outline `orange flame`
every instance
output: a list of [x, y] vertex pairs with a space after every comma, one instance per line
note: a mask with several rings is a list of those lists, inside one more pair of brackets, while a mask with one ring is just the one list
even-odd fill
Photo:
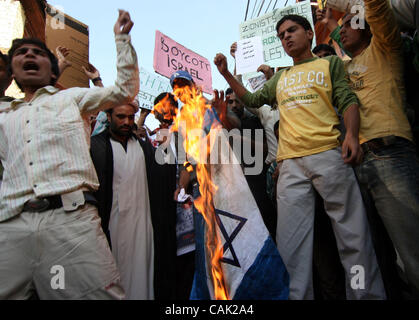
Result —
[[211, 178], [210, 167], [207, 163], [212, 145], [210, 140], [201, 134], [203, 132], [205, 115], [207, 111], [210, 107], [200, 92], [194, 87], [184, 87], [180, 88], [175, 86], [174, 91], [175, 96], [181, 100], [184, 104], [181, 111], [177, 115], [172, 130], [181, 132], [184, 138], [184, 147], [187, 154], [197, 162], [197, 177], [201, 196], [194, 203], [196, 208], [203, 216], [207, 226], [206, 240], [206, 244], [214, 289], [215, 300], [229, 300], [229, 297], [224, 278], [222, 266], [220, 261], [223, 256], [223, 247], [216, 229], [215, 211], [213, 201], [213, 196], [218, 188], [213, 182]]
[[165, 120], [173, 121], [176, 116], [178, 112], [177, 108], [172, 104], [169, 98], [169, 94], [167, 94], [161, 101], [154, 106], [152, 111], [150, 112], [154, 115], [158, 115], [161, 116]]

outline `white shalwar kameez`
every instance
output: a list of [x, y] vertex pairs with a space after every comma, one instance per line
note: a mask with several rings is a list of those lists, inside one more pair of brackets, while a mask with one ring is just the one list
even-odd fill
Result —
[[126, 300], [149, 300], [154, 299], [153, 277], [154, 273], [154, 255], [153, 232], [152, 224], [144, 153], [138, 141], [132, 138], [128, 140], [126, 153], [121, 144], [111, 139], [114, 165], [113, 184], [113, 199], [109, 227], [113, 254], [121, 276], [121, 281], [126, 293]]

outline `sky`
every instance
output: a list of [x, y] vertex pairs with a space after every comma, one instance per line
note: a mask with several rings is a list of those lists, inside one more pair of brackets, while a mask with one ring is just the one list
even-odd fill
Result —
[[[227, 89], [227, 83], [219, 73], [213, 62], [215, 55], [220, 52], [227, 56], [230, 71], [234, 69], [234, 61], [229, 52], [231, 44], [239, 39], [239, 24], [244, 21], [246, 10], [247, 0], [153, 0], [148, 1], [142, 0], [48, 0], [48, 4], [61, 7], [65, 13], [87, 25], [89, 29], [90, 62], [99, 70], [105, 86], [112, 85], [116, 78], [116, 51], [114, 41], [113, 27], [118, 16], [118, 9], [123, 9], [129, 11], [134, 24], [131, 34], [133, 44], [137, 52], [140, 66], [153, 73], [153, 60], [156, 30], [160, 31], [182, 45], [208, 59], [211, 64], [213, 83], [213, 88], [223, 90]], [[278, 0], [276, 8], [284, 7], [286, 0]], [[255, 0], [250, 1], [249, 16], [252, 12]], [[293, 4], [296, 0], [289, 0], [288, 5]], [[261, 15], [265, 12], [264, 8]]]

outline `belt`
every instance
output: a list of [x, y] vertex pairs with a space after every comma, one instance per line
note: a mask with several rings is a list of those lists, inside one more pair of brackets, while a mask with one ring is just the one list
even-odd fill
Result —
[[369, 151], [376, 151], [383, 148], [384, 147], [389, 146], [394, 144], [398, 141], [402, 141], [407, 139], [391, 135], [393, 136], [388, 136], [380, 138], [373, 139], [369, 141], [362, 144], [361, 147], [365, 154]]
[[[58, 209], [63, 207], [62, 198], [61, 200], [61, 195], [56, 195], [48, 197], [32, 199], [26, 202], [24, 206], [23, 211], [27, 212], [40, 213], [50, 210]], [[87, 203], [98, 207], [98, 203], [96, 199], [91, 192], [83, 192], [84, 197], [85, 199], [85, 203]]]

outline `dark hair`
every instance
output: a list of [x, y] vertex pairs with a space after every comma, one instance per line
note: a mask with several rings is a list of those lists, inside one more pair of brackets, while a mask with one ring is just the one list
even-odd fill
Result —
[[162, 101], [167, 95], [169, 100], [177, 109], [178, 107], [178, 103], [175, 98], [174, 95], [168, 92], [163, 92], [156, 97], [154, 101], [154, 105], [156, 105], [161, 101]]
[[289, 14], [291, 15], [286, 15], [280, 20], [279, 21], [276, 26], [276, 31], [278, 32], [280, 27], [285, 21], [290, 20], [302, 26], [305, 30], [309, 30], [313, 31], [311, 25], [307, 19], [299, 15]]
[[319, 44], [311, 51], [315, 54], [316, 54], [321, 51], [326, 51], [330, 53], [330, 55], [336, 55], [336, 51], [335, 50], [332, 46], [325, 44]]
[[9, 69], [9, 60], [7, 55], [4, 55], [0, 50], [0, 60], [4, 60], [5, 78], [0, 79], [0, 96], [2, 96], [4, 95], [7, 88], [10, 84], [11, 80], [11, 75]]
[[[118, 106], [116, 107], [122, 106], [126, 106], [124, 105], [130, 106], [137, 110], [138, 109], [140, 108], [134, 103], [130, 102], [130, 103], [121, 104]], [[107, 114], [112, 115], [114, 108], [117, 108], [115, 107], [112, 108], [104, 110], [104, 112], [109, 113]]]
[[[9, 74], [13, 74], [12, 66], [12, 62], [13, 56], [16, 50], [22, 46], [26, 44], [31, 44], [36, 46], [40, 48], [46, 52], [51, 63], [51, 69], [52, 73], [57, 77], [55, 79], [51, 77], [50, 85], [55, 85], [59, 77], [60, 72], [59, 71], [58, 61], [54, 54], [49, 50], [45, 43], [38, 39], [34, 38], [22, 38], [13, 40], [12, 46], [8, 52], [9, 60]], [[22, 90], [23, 90], [22, 86], [15, 80], [18, 86]]]
[[230, 94], [234, 93], [232, 89], [230, 88], [228, 88], [225, 92], [226, 95], [232, 95]]
[[[0, 59], [2, 59], [3, 60], [5, 64], [7, 69], [8, 69], [9, 60], [7, 55], [4, 55], [0, 50]], [[8, 72], [10, 72], [9, 69]]]
[[[365, 29], [363, 30], [367, 30], [370, 31], [370, 26], [364, 16], [364, 19], [359, 19], [362, 20], [363, 20], [365, 24]], [[355, 16], [355, 14], [347, 12], [347, 13], [344, 14], [341, 19], [342, 19], [342, 22], [348, 15]]]
[[[363, 34], [368, 36], [368, 38], [372, 38], [372, 35], [370, 30], [370, 26], [365, 18], [363, 19], [365, 26], [365, 28], [361, 29], [359, 29]], [[355, 15], [351, 13], [345, 13], [343, 17], [342, 16], [342, 21], [349, 15]], [[361, 17], [360, 20], [362, 20]]]
[[165, 117], [167, 113], [163, 111], [163, 113], [159, 113], [161, 112], [154, 109], [153, 108], [153, 112], [155, 116], [160, 123], [165, 123], [171, 125], [176, 115], [176, 113], [175, 109], [179, 109], [178, 101], [176, 101], [175, 96], [172, 94], [168, 92], [164, 92], [160, 94], [159, 94], [154, 101], [154, 107], [158, 104], [163, 100], [167, 98], [173, 108], [174, 109], [170, 108], [169, 113], [170, 111], [170, 119], [166, 119]]

